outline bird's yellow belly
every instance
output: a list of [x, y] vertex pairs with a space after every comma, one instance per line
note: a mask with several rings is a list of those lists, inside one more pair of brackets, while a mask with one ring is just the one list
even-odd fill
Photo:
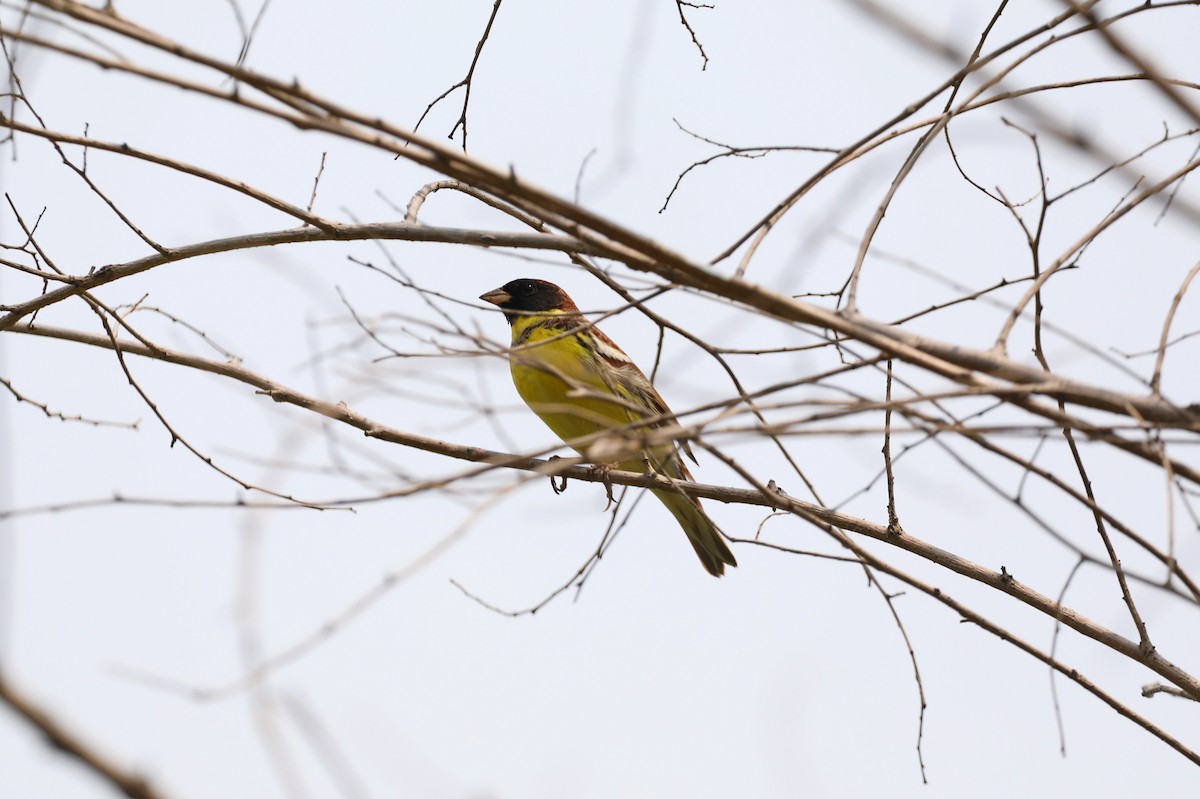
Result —
[[[630, 403], [614, 392], [589, 365], [593, 356], [571, 337], [548, 331], [536, 331], [527, 337], [524, 347], [513, 351], [510, 357], [512, 378], [518, 393], [526, 403], [558, 437], [569, 443], [608, 430], [628, 430], [629, 423], [643, 416], [630, 408]], [[644, 457], [640, 454], [635, 458], [622, 461], [618, 468], [631, 471], [645, 471]], [[585, 450], [595, 442], [588, 441], [572, 448], [586, 456]], [[547, 339], [544, 344], [537, 343], [543, 336]], [[514, 327], [514, 339], [518, 338]]]
[[574, 388], [561, 378], [546, 369], [514, 362], [511, 369], [514, 384], [520, 396], [554, 433], [567, 442], [627, 424], [631, 417], [622, 404], [587, 395], [589, 391], [599, 390], [583, 384]]

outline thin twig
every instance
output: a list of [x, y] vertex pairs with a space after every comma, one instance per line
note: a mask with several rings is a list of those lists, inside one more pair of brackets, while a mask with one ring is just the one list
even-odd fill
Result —
[[693, 43], [696, 47], [702, 59], [702, 71], [706, 70], [709, 59], [693, 28], [688, 20], [684, 11], [685, 7], [696, 9], [714, 9], [715, 5], [695, 2], [688, 0], [676, 0], [677, 9], [681, 23], [689, 34]]
[[448, 139], [453, 139], [458, 130], [462, 129], [462, 152], [467, 152], [468, 123], [467, 116], [473, 82], [473, 77], [484, 47], [489, 37], [503, 0], [494, 0], [494, 4], [483, 33], [477, 42], [473, 56], [465, 76], [446, 90], [429, 104], [412, 129], [414, 133], [418, 130], [425, 118], [436, 105], [460, 87], [464, 89], [464, 97], [459, 116], [448, 135]]

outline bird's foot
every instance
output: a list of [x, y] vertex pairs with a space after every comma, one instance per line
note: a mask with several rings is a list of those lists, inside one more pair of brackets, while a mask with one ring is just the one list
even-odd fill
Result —
[[[556, 495], [563, 493], [567, 486], [567, 477], [564, 475], [557, 475], [551, 474], [549, 477], [552, 489]], [[552, 462], [561, 460], [561, 456], [553, 455], [549, 457], [548, 462]]]
[[589, 474], [599, 478], [606, 490], [607, 502], [604, 511], [607, 511], [614, 504], [613, 487], [608, 475], [612, 470], [618, 467], [618, 464], [612, 463], [607, 464], [593, 464], [588, 467]]

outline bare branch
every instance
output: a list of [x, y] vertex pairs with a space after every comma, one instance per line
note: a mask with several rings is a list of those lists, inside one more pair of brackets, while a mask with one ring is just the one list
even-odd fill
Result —
[[121, 767], [100, 751], [91, 743], [70, 730], [61, 722], [14, 687], [4, 676], [0, 674], [0, 702], [37, 729], [46, 739], [49, 746], [75, 760], [88, 770], [105, 781], [114, 789], [130, 799], [160, 799], [165, 796], [144, 778]]
[[467, 152], [468, 123], [467, 116], [473, 82], [474, 74], [484, 47], [490, 34], [503, 0], [494, 0], [494, 4], [483, 33], [477, 42], [474, 53], [466, 74], [463, 79], [454, 84], [431, 102], [419, 118], [413, 129], [414, 134], [419, 128], [421, 124], [429, 113], [437, 104], [459, 88], [464, 88], [464, 96], [459, 116], [448, 135], [448, 139], [453, 139], [458, 130], [462, 129], [462, 152]]
[[690, 36], [693, 43], [696, 47], [702, 59], [702, 71], [706, 70], [709, 59], [693, 28], [687, 18], [685, 12], [685, 8], [702, 9], [714, 9], [715, 5], [693, 2], [686, 0], [675, 0], [680, 21]]

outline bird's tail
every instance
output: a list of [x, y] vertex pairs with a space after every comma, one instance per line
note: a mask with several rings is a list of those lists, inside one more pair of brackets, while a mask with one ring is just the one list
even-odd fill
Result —
[[670, 511], [682, 527], [704, 567], [711, 574], [718, 577], [724, 574], [725, 564], [736, 568], [737, 562], [716, 527], [703, 511], [698, 500], [679, 492], [668, 490], [653, 490], [652, 492]]

